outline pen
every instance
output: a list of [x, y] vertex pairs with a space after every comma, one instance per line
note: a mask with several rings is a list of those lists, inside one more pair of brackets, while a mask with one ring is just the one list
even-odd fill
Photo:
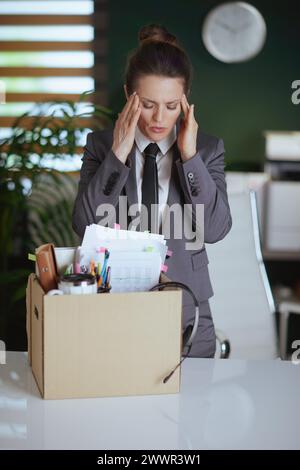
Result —
[[80, 268], [80, 272], [84, 273], [85, 274], [89, 273], [88, 272], [88, 269], [86, 265], [81, 265]]
[[109, 252], [106, 248], [105, 251], [104, 261], [101, 273], [102, 278], [104, 279], [104, 277], [107, 267], [107, 263], [109, 256]]
[[110, 267], [108, 266], [103, 277], [103, 285], [106, 286], [108, 273], [109, 273]]
[[105, 287], [110, 288], [110, 279], [111, 271], [111, 267], [109, 266], [107, 270], [107, 274], [105, 283]]
[[95, 264], [94, 260], [91, 260], [90, 265], [90, 273], [93, 275], [95, 275]]

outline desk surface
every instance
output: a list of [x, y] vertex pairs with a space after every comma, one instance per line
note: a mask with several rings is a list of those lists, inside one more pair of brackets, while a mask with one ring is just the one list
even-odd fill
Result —
[[278, 360], [260, 361], [201, 359], [187, 359], [183, 362], [181, 390], [180, 394], [151, 396], [62, 400], [48, 401], [41, 399], [29, 367], [26, 354], [19, 352], [8, 352], [6, 365], [0, 365], [0, 448], [7, 449], [191, 449], [300, 449], [299, 425], [300, 419], [299, 393], [300, 385], [300, 366]]

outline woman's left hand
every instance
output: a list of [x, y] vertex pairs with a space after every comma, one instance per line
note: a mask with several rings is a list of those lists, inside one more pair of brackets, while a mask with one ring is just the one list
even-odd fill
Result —
[[177, 141], [178, 147], [180, 151], [182, 160], [185, 161], [191, 158], [196, 154], [197, 150], [196, 146], [197, 142], [197, 137], [198, 125], [195, 119], [194, 114], [194, 104], [191, 105], [190, 106], [184, 93], [181, 100], [181, 106], [184, 114], [184, 118], [182, 119], [180, 129], [178, 134]]

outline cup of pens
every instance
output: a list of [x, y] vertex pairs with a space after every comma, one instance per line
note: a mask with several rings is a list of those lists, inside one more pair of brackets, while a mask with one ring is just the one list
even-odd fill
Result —
[[[110, 255], [109, 251], [105, 248], [101, 247], [92, 254], [90, 252], [90, 260], [88, 263], [86, 258], [84, 261], [80, 260], [76, 260], [75, 266], [76, 272], [90, 274], [95, 276], [97, 285], [97, 293], [109, 293], [111, 289], [110, 279], [111, 277], [111, 268], [108, 264], [109, 255]], [[103, 265], [98, 261], [103, 259], [103, 253], [104, 255]]]
[[[58, 284], [59, 290], [56, 290], [56, 293], [69, 294], [77, 295], [80, 294], [90, 294], [97, 293], [97, 288], [95, 276], [90, 274], [78, 273], [72, 273], [66, 274], [60, 276]], [[54, 291], [52, 290], [50, 295], [54, 295]]]

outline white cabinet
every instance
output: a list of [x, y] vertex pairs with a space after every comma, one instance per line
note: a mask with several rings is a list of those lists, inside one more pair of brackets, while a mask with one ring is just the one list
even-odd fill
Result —
[[264, 247], [268, 252], [272, 251], [287, 252], [300, 252], [300, 182], [288, 181], [269, 181], [266, 186], [264, 210]]

